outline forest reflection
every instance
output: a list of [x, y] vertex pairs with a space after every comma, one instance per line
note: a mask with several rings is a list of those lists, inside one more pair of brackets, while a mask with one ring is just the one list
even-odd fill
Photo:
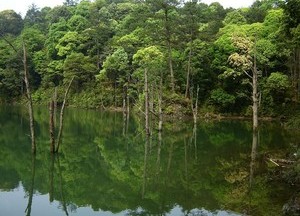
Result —
[[[166, 122], [162, 132], [153, 130], [151, 138], [147, 139], [143, 133], [143, 123], [138, 117], [132, 116], [128, 119], [119, 113], [66, 109], [64, 131], [60, 155], [50, 155], [50, 149], [48, 118], [47, 108], [40, 108], [36, 110], [35, 115], [37, 130], [37, 154], [34, 158], [30, 153], [30, 140], [27, 134], [28, 128], [26, 113], [22, 108], [0, 108], [1, 121], [0, 142], [1, 149], [0, 154], [0, 192], [11, 191], [21, 183], [27, 195], [26, 215], [32, 215], [31, 210], [40, 195], [49, 195], [49, 209], [52, 202], [59, 202], [58, 209], [63, 215], [75, 214], [78, 208], [88, 207], [95, 211], [106, 211], [115, 214], [126, 211], [127, 215], [172, 215], [175, 210], [179, 209], [180, 214], [191, 215], [215, 213], [222, 209], [228, 215], [248, 214], [253, 215], [273, 215], [280, 214], [283, 204], [288, 197], [287, 192], [278, 182], [269, 182], [266, 173], [266, 167], [263, 157], [266, 151], [280, 151], [288, 145], [290, 136], [287, 131], [282, 130], [278, 124], [266, 123], [261, 126], [259, 133], [252, 133], [251, 122], [233, 121], [222, 121], [200, 122], [195, 126], [192, 121]], [[273, 196], [279, 192], [281, 196]]]

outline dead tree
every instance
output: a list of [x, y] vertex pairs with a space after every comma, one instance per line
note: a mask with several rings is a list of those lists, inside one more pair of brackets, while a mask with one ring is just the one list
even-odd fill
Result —
[[24, 41], [23, 42], [23, 57], [24, 75], [24, 79], [26, 87], [26, 90], [28, 102], [28, 109], [30, 121], [31, 140], [32, 142], [32, 153], [35, 154], [36, 152], [35, 134], [34, 128], [34, 124], [33, 107], [31, 95], [29, 80], [29, 75], [27, 67], [27, 53]]
[[60, 114], [60, 122], [58, 135], [56, 148], [55, 152], [58, 152], [59, 150], [60, 145], [61, 141], [62, 132], [63, 128], [63, 120], [64, 112], [67, 96], [69, 92], [71, 85], [74, 79], [74, 78], [73, 76], [65, 92], [64, 98]]
[[199, 87], [197, 87], [196, 97], [195, 104], [193, 102], [193, 94], [191, 89], [190, 91], [191, 103], [191, 107], [193, 115], [194, 124], [198, 123], [197, 122], [198, 108], [198, 101], [199, 91]]

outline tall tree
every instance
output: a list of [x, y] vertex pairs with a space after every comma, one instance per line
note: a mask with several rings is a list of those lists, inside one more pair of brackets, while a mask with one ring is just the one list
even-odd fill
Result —
[[147, 136], [150, 136], [151, 132], [150, 133], [149, 114], [149, 86], [148, 88], [149, 73], [154, 73], [161, 68], [162, 63], [164, 59], [162, 52], [155, 46], [152, 46], [138, 50], [136, 54], [133, 57], [134, 62], [140, 66], [140, 67], [144, 72], [144, 87], [145, 107], [145, 131]]
[[149, 0], [145, 2], [151, 3], [150, 4], [154, 11], [157, 11], [154, 18], [159, 19], [161, 26], [162, 24], [161, 30], [163, 31], [159, 34], [163, 35], [164, 44], [167, 51], [167, 56], [168, 56], [167, 60], [170, 77], [170, 86], [172, 91], [175, 92], [175, 79], [174, 68], [172, 51], [174, 47], [174, 43], [176, 26], [179, 17], [178, 15], [176, 6], [178, 6], [180, 2], [177, 0]]
[[237, 52], [230, 55], [229, 57], [229, 61], [231, 65], [240, 70], [245, 74], [251, 79], [252, 95], [253, 127], [254, 131], [256, 131], [258, 127], [258, 102], [259, 98], [258, 87], [258, 76], [257, 61], [256, 38], [255, 39], [254, 43], [250, 40], [248, 38], [237, 36], [233, 36], [232, 40], [234, 45], [237, 49]]
[[290, 46], [291, 52], [289, 60], [290, 73], [291, 73], [293, 89], [294, 89], [295, 101], [297, 102], [299, 101], [300, 87], [300, 44], [299, 40], [300, 36], [300, 0], [286, 0], [284, 4], [282, 6], [284, 10], [285, 18], [285, 28], [287, 32], [287, 35], [290, 40], [291, 45]]

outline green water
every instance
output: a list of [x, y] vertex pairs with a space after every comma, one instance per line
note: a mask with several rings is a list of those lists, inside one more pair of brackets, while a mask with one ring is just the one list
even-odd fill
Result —
[[65, 116], [63, 138], [59, 156], [52, 157], [49, 152], [49, 123], [48, 108], [35, 108], [37, 156], [32, 158], [28, 116], [24, 107], [0, 107], [0, 215], [18, 216], [23, 215], [137, 215], [239, 215], [281, 215], [281, 209], [290, 196], [287, 186], [269, 179], [263, 154], [275, 154], [288, 148], [297, 138], [285, 131], [276, 123], [263, 123], [260, 128], [257, 147], [252, 149], [252, 140], [251, 123], [239, 121], [201, 122], [194, 128], [192, 121], [178, 121], [165, 123], [161, 134], [154, 130], [152, 138], [147, 144], [143, 132], [143, 122], [139, 117], [130, 116], [129, 121], [124, 121], [122, 113], [118, 113], [73, 109], [66, 109]]

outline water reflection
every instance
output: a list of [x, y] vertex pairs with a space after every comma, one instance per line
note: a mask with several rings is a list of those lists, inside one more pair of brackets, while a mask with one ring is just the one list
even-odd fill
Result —
[[26, 216], [30, 216], [31, 214], [31, 210], [33, 198], [34, 190], [35, 174], [35, 164], [36, 158], [35, 154], [32, 154], [32, 158], [31, 171], [32, 175], [31, 176], [31, 183], [29, 191], [29, 195], [27, 207], [25, 210]]
[[[246, 122], [211, 122], [194, 125], [190, 122], [165, 123], [163, 132], [157, 131], [149, 141], [143, 135], [143, 123], [133, 117], [125, 120], [123, 113], [114, 113], [67, 109], [65, 115], [64, 135], [61, 145], [61, 154], [53, 158], [49, 151], [49, 121], [47, 109], [41, 108], [36, 110], [35, 117], [37, 121], [37, 142], [38, 146], [36, 158], [32, 160], [30, 152], [30, 138], [25, 134], [28, 129], [28, 119], [21, 109], [0, 109], [1, 124], [0, 135], [0, 191], [0, 215], [39, 215], [43, 213], [50, 215], [236, 215], [246, 212], [255, 215], [276, 215], [280, 213], [285, 197], [273, 197], [274, 193], [282, 192], [271, 186], [264, 175], [264, 163], [260, 162], [263, 152], [270, 148], [279, 150], [285, 148], [289, 138], [288, 134], [275, 125], [264, 125], [260, 132], [261, 139], [258, 146], [258, 135], [252, 134], [251, 125]], [[11, 209], [7, 209], [7, 200], [13, 203], [18, 200], [18, 208], [23, 208], [19, 212], [10, 205]], [[22, 199], [16, 198], [24, 191], [28, 195]]]

